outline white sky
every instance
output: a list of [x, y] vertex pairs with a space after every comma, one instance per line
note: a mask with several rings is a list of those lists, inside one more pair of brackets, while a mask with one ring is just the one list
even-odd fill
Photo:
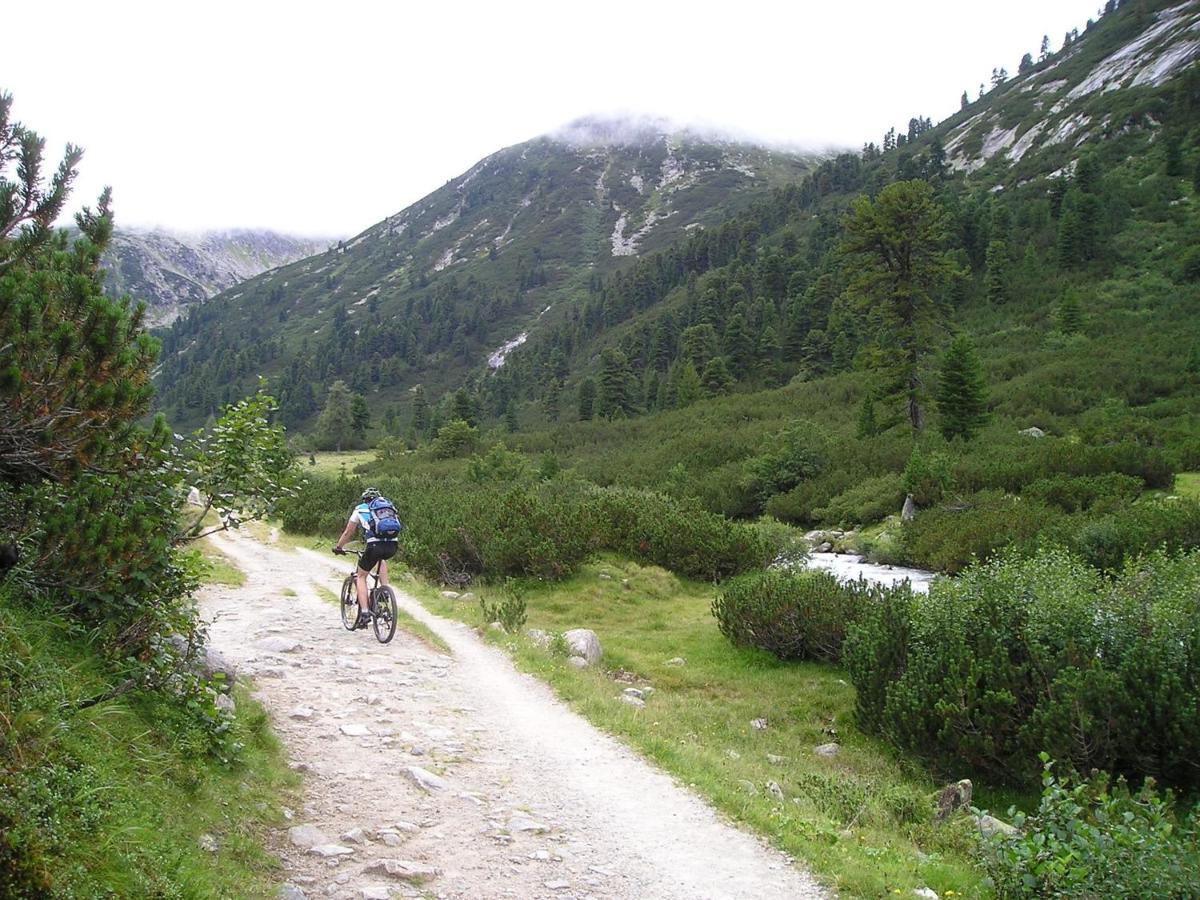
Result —
[[14, 117], [48, 138], [49, 169], [69, 139], [86, 149], [75, 199], [90, 204], [104, 184], [112, 184], [118, 226], [157, 225], [180, 229], [259, 227], [320, 236], [351, 235], [416, 201], [497, 149], [535, 137], [584, 114], [623, 112], [658, 115], [778, 142], [859, 147], [919, 113], [938, 121], [957, 109], [963, 88], [974, 98], [995, 65], [1015, 71], [1022, 52], [1037, 53], [1043, 33], [1057, 50], [1066, 31], [1095, 16], [1102, 0], [912, 0], [908, 2], [660, 2], [656, 0], [441, 2], [275, 2], [211, 0], [204, 2], [57, 2], [11, 4], [0, 16], [5, 41], [0, 64], [0, 89], [14, 94]]

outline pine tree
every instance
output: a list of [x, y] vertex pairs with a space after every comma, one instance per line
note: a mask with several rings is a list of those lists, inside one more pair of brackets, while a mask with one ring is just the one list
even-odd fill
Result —
[[958, 272], [944, 245], [947, 236], [945, 215], [927, 181], [911, 181], [888, 184], [873, 201], [864, 197], [854, 201], [844, 226], [842, 250], [859, 264], [847, 292], [877, 325], [883, 351], [875, 355], [874, 367], [883, 378], [886, 395], [903, 403], [913, 432], [920, 432], [924, 425], [923, 404], [926, 391], [922, 376], [923, 362], [946, 315], [938, 293]]
[[423, 386], [419, 384], [413, 390], [413, 404], [412, 427], [418, 436], [422, 438], [428, 435], [430, 424], [429, 409]]
[[359, 442], [365, 442], [367, 430], [370, 424], [370, 411], [365, 399], [361, 394], [354, 394], [351, 404], [352, 429], [355, 437]]
[[578, 393], [578, 417], [580, 421], [589, 421], [593, 419], [597, 390], [595, 380], [588, 376], [580, 382]]
[[985, 292], [988, 302], [994, 305], [1004, 304], [1009, 297], [1008, 247], [1006, 241], [995, 239], [988, 242], [985, 259]]
[[864, 395], [860, 407], [857, 425], [857, 436], [861, 439], [871, 437], [878, 433], [878, 426], [875, 411], [874, 400], [869, 390]]
[[636, 383], [626, 355], [616, 348], [608, 348], [601, 354], [602, 368], [596, 398], [596, 414], [609, 418], [631, 415], [636, 409], [635, 397]]
[[970, 104], [967, 91], [964, 90], [960, 99], [960, 109], [965, 110]]
[[685, 408], [699, 400], [703, 392], [699, 375], [689, 359], [677, 364], [672, 373], [672, 391], [675, 408]]
[[987, 422], [986, 386], [980, 361], [969, 338], [961, 334], [951, 342], [943, 357], [938, 379], [937, 400], [940, 420], [939, 429], [947, 441], [959, 437], [968, 440]]
[[1024, 74], [1033, 68], [1033, 59], [1031, 53], [1025, 53], [1022, 57], [1019, 63], [1018, 70], [1018, 74]]
[[1083, 310], [1077, 292], [1071, 289], [1066, 289], [1060, 301], [1056, 313], [1057, 324], [1059, 331], [1068, 335], [1080, 332], [1083, 327]]
[[478, 422], [471, 396], [465, 388], [459, 388], [454, 394], [452, 400], [451, 419], [465, 421], [471, 427], [477, 426]]
[[1043, 61], [1049, 57], [1050, 53], [1050, 40], [1048, 35], [1043, 35], [1039, 53], [1039, 62]]
[[352, 407], [353, 402], [351, 392], [344, 381], [336, 380], [330, 388], [325, 406], [317, 422], [317, 435], [324, 445], [329, 446], [340, 452], [354, 435], [354, 421]]
[[748, 374], [753, 358], [753, 341], [750, 335], [744, 318], [741, 313], [735, 313], [728, 321], [723, 338], [723, 352], [728, 361], [729, 371], [739, 380]]
[[514, 433], [518, 431], [518, 422], [516, 405], [516, 401], [511, 401], [505, 406], [504, 416], [505, 428], [510, 433]]
[[557, 422], [559, 418], [562, 387], [562, 381], [557, 378], [552, 378], [543, 392], [542, 403], [547, 419], [552, 422]]
[[736, 381], [725, 362], [724, 358], [718, 356], [709, 361], [700, 377], [700, 381], [708, 396], [718, 396], [728, 393]]

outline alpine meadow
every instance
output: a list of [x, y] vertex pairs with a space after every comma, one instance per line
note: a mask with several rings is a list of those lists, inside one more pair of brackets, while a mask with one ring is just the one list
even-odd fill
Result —
[[[1093, 20], [993, 76], [940, 123], [921, 113], [854, 151], [793, 151], [652, 118], [591, 116], [486, 157], [424, 198], [349, 238], [318, 241], [244, 229], [195, 237], [116, 232], [108, 191], [58, 231], [82, 155], [71, 145], [56, 169], [40, 136], [14, 118], [22, 98], [0, 92], [0, 897], [1200, 897], [1200, 0], [1109, 0]], [[377, 542], [367, 504], [381, 494], [402, 525], [383, 578], [399, 599], [381, 613], [333, 555], [356, 529]], [[399, 622], [393, 644], [354, 630], [383, 616]]]

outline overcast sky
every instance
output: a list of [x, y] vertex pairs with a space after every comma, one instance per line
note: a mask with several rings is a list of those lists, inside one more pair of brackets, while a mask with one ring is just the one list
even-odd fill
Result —
[[259, 227], [319, 236], [352, 235], [417, 200], [497, 149], [529, 139], [583, 115], [624, 112], [658, 115], [772, 141], [814, 147], [859, 146], [917, 114], [940, 120], [957, 109], [964, 88], [974, 100], [995, 65], [1015, 71], [1022, 52], [1037, 53], [1043, 33], [1057, 50], [1066, 31], [1095, 16], [1100, 0], [912, 0], [908, 2], [657, 2], [653, 0], [594, 2], [331, 2], [57, 2], [13, 4], [0, 15], [5, 36], [0, 88], [14, 94], [16, 118], [45, 136], [55, 164], [66, 140], [85, 146], [77, 199], [90, 204], [104, 184], [112, 184], [118, 225], [156, 225], [179, 229]]

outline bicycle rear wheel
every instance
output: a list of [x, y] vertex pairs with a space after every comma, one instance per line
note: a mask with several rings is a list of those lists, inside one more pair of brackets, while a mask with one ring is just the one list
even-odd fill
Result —
[[342, 622], [346, 630], [354, 630], [358, 619], [359, 608], [358, 604], [354, 576], [347, 576], [343, 583], [340, 600], [340, 606]]
[[388, 643], [394, 635], [396, 628], [397, 603], [394, 593], [390, 587], [380, 586], [374, 592], [373, 598], [374, 604], [373, 627], [377, 640], [381, 643]]

